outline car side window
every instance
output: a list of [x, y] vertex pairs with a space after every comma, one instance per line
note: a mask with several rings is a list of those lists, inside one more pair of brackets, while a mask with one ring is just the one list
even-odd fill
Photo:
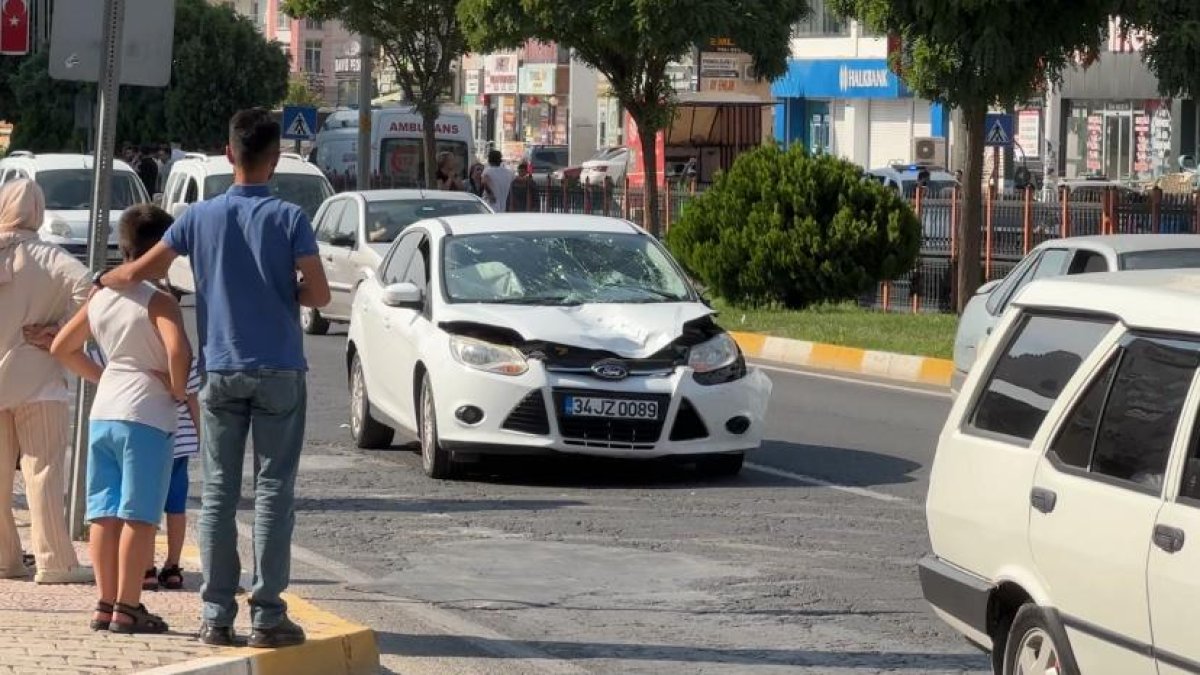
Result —
[[1067, 249], [1050, 248], [1045, 250], [1040, 259], [1029, 281], [1060, 276], [1064, 274], [1070, 254]]
[[1200, 418], [1197, 418], [1190, 442], [1188, 457], [1185, 462], [1179, 493], [1180, 498], [1188, 501], [1194, 506], [1200, 507]]
[[977, 431], [998, 435], [1026, 444], [1031, 441], [1067, 383], [1112, 327], [1112, 320], [1079, 316], [1044, 315], [1032, 313], [1021, 318], [982, 387], [969, 417], [968, 426]]
[[991, 315], [1000, 315], [1007, 307], [1008, 301], [1024, 278], [1030, 274], [1036, 267], [1042, 252], [1037, 251], [1027, 257], [1019, 263], [991, 293], [986, 304], [986, 308]]
[[1066, 421], [1052, 447], [1053, 457], [1063, 464], [1096, 475], [1141, 486], [1155, 492], [1160, 492], [1178, 422], [1181, 416], [1185, 400], [1200, 362], [1200, 342], [1134, 335], [1125, 340], [1120, 351], [1098, 375]]
[[1088, 273], [1108, 272], [1109, 268], [1107, 260], [1103, 254], [1094, 251], [1084, 250], [1076, 251], [1067, 273], [1069, 275]]
[[197, 181], [193, 178], [188, 178], [186, 181], [186, 190], [184, 198], [185, 203], [192, 204], [199, 200], [199, 186]]
[[329, 243], [333, 237], [339, 224], [340, 218], [345, 205], [345, 200], [337, 200], [331, 202], [327, 205], [316, 226], [316, 230], [315, 235], [318, 242]]
[[420, 241], [404, 276], [404, 281], [411, 283], [423, 290], [427, 290], [429, 282], [429, 267], [430, 245], [428, 237], [422, 237]]
[[424, 236], [422, 232], [413, 231], [406, 234], [399, 239], [390, 257], [385, 264], [381, 279], [383, 283], [387, 285], [401, 282], [418, 245]]
[[360, 211], [358, 203], [353, 200], [346, 200], [339, 219], [336, 226], [336, 236], [339, 238], [347, 239], [351, 242], [350, 247], [354, 247], [358, 240], [358, 236], [360, 216]]

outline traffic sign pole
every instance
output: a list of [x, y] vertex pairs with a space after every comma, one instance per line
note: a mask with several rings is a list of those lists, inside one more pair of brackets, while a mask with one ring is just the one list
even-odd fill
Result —
[[[89, 267], [94, 273], [103, 270], [107, 262], [111, 185], [121, 65], [121, 50], [125, 0], [104, 0], [103, 57], [98, 93], [97, 108], [98, 123], [96, 148], [93, 157], [93, 187], [88, 254]], [[86, 527], [85, 519], [88, 428], [90, 410], [95, 392], [95, 386], [81, 379], [77, 387], [75, 432], [70, 493], [69, 525], [72, 536], [78, 540], [84, 538]]]

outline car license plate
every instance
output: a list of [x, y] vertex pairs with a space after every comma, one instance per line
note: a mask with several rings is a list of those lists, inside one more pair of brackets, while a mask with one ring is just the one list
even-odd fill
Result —
[[649, 400], [629, 400], [573, 396], [569, 396], [564, 398], [564, 412], [566, 416], [626, 419], [657, 420], [659, 415], [659, 402]]

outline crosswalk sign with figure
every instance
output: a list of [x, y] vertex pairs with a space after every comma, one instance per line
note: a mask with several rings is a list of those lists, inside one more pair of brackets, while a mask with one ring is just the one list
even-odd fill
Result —
[[985, 139], [985, 147], [1007, 147], [1013, 145], [1013, 116], [1003, 113], [987, 114], [984, 127]]
[[315, 139], [317, 123], [317, 111], [316, 107], [296, 106], [284, 106], [282, 117], [283, 138], [291, 140], [310, 140]]

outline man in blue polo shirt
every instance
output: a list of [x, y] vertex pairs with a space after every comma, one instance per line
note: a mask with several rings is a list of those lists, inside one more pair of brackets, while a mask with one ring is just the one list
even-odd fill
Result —
[[252, 432], [257, 466], [254, 533], [255, 577], [250, 603], [253, 630], [248, 641], [251, 647], [281, 647], [303, 643], [305, 632], [288, 618], [281, 594], [289, 582], [295, 482], [304, 435], [306, 408], [306, 364], [299, 318], [300, 306], [319, 308], [329, 303], [330, 294], [311, 224], [299, 207], [272, 197], [268, 186], [280, 154], [280, 126], [265, 109], [239, 111], [231, 120], [227, 155], [234, 167], [234, 184], [225, 194], [193, 206], [173, 224], [161, 242], [145, 256], [97, 278], [97, 285], [121, 289], [141, 281], [162, 279], [176, 256], [189, 256], [195, 279], [197, 319], [206, 382], [201, 395], [204, 486], [198, 529], [204, 577], [201, 641], [222, 647], [235, 643], [233, 626], [238, 607], [235, 598], [241, 567], [237, 551], [236, 511], [241, 495], [241, 479], [247, 438]]

